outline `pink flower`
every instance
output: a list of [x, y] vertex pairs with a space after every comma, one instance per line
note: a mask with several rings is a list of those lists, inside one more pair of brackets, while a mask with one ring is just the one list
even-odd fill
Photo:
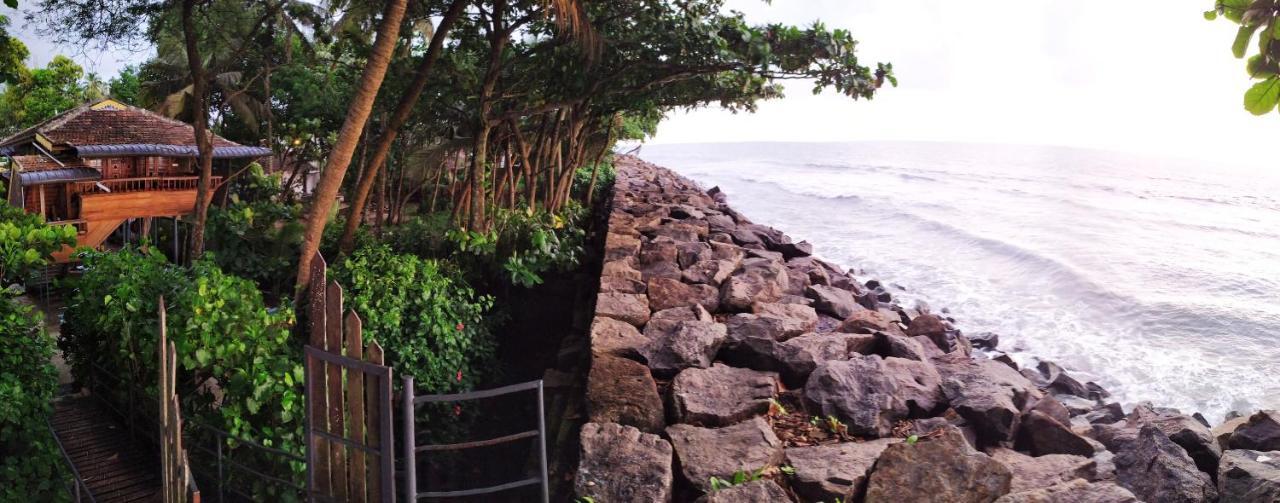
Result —
[[463, 331], [465, 327], [465, 326], [463, 323], [459, 322], [455, 327], [457, 331]]
[[456, 376], [456, 380], [459, 382], [461, 382], [463, 377], [463, 372], [462, 374], [461, 370], [458, 370]]
[[455, 404], [454, 409], [455, 416], [460, 416], [462, 411], [462, 410], [460, 405], [456, 405]]

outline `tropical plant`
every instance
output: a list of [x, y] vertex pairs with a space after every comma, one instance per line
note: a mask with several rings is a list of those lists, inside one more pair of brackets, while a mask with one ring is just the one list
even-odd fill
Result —
[[1247, 58], [1245, 68], [1249, 77], [1256, 82], [1244, 93], [1244, 108], [1255, 115], [1263, 115], [1277, 110], [1280, 105], [1280, 3], [1275, 0], [1215, 0], [1214, 9], [1203, 13], [1207, 20], [1216, 20], [1219, 16], [1240, 25], [1231, 48], [1233, 55], [1237, 58]]
[[227, 189], [229, 202], [225, 207], [211, 208], [207, 238], [211, 259], [228, 273], [253, 280], [263, 291], [270, 292], [276, 297], [288, 293], [302, 232], [301, 219], [302, 205], [286, 201], [281, 190], [281, 174], [266, 175], [257, 163], [248, 167], [244, 175], [235, 179]]
[[0, 289], [0, 501], [62, 501], [67, 499], [62, 483], [66, 475], [62, 466], [62, 458], [53, 439], [47, 421], [52, 412], [51, 402], [58, 386], [57, 373], [51, 362], [54, 352], [54, 341], [44, 329], [40, 315], [31, 308], [20, 304], [10, 291]]
[[5, 87], [0, 97], [0, 123], [6, 129], [11, 131], [29, 127], [82, 104], [88, 99], [84, 69], [66, 56], [57, 55], [43, 68], [21, 69], [15, 82]]
[[76, 232], [74, 227], [65, 225], [53, 226], [47, 225], [39, 215], [28, 214], [22, 209], [11, 206], [6, 202], [0, 201], [0, 287], [21, 279], [25, 278], [30, 271], [43, 267], [48, 263], [51, 254], [68, 246], [74, 246], [76, 242]]
[[345, 289], [347, 305], [361, 315], [365, 339], [378, 342], [386, 352], [389, 364], [415, 378], [417, 385], [434, 393], [443, 393], [467, 390], [493, 374], [494, 343], [486, 317], [493, 305], [493, 298], [478, 294], [454, 271], [445, 263], [408, 254], [398, 254], [385, 244], [361, 249], [331, 265], [332, 275]]
[[302, 451], [303, 408], [301, 350], [289, 340], [295, 319], [290, 308], [267, 309], [254, 282], [226, 274], [208, 260], [197, 261], [189, 270], [169, 263], [159, 251], [128, 249], [111, 253], [88, 252], [81, 255], [85, 269], [67, 305], [60, 344], [76, 378], [88, 383], [97, 368], [107, 371], [124, 384], [104, 391], [106, 397], [124, 404], [127, 386], [137, 386], [154, 398], [157, 379], [158, 309], [161, 295], [168, 301], [168, 336], [175, 344], [178, 356], [178, 391], [187, 423], [212, 427], [231, 433], [231, 439], [213, 439], [195, 429], [199, 442], [225, 441], [224, 452], [237, 462], [282, 479], [300, 479], [303, 467], [278, 457], [263, 454], [236, 439], [245, 439], [299, 455]]

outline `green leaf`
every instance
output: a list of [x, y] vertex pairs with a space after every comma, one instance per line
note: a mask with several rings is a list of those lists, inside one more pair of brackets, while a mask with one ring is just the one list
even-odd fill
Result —
[[909, 445], [913, 445], [918, 442], [919, 438], [918, 435], [910, 435], [910, 436], [906, 438], [906, 443]]
[[1217, 12], [1214, 10], [1210, 10], [1203, 13], [1205, 19], [1210, 21], [1217, 20]]
[[1264, 115], [1274, 110], [1280, 102], [1280, 77], [1273, 76], [1264, 81], [1257, 83], [1245, 93], [1244, 101], [1244, 105], [1247, 110], [1255, 115]]
[[18, 1], [16, 0], [5, 0], [4, 2], [6, 6], [13, 9], [17, 9], [18, 7]]
[[1238, 30], [1237, 35], [1233, 43], [1232, 48], [1233, 55], [1238, 58], [1243, 58], [1246, 53], [1247, 47], [1255, 32], [1259, 29], [1261, 25], [1254, 25], [1250, 26], [1243, 26]]
[[211, 353], [207, 349], [201, 348], [196, 350], [195, 355], [198, 363], [203, 366], [208, 364], [212, 357]]

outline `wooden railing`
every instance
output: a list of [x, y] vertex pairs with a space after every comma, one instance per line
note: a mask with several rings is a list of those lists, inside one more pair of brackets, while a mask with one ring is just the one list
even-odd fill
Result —
[[[199, 177], [194, 176], [186, 177], [149, 177], [110, 179], [98, 181], [76, 182], [76, 192], [83, 194], [132, 192], [145, 191], [163, 191], [196, 190], [198, 185]], [[211, 177], [211, 187], [216, 187], [222, 182], [222, 177]]]
[[88, 232], [88, 222], [83, 219], [71, 219], [69, 220], [60, 220], [47, 222], [50, 226], [67, 225], [74, 226], [78, 234], [83, 234]]

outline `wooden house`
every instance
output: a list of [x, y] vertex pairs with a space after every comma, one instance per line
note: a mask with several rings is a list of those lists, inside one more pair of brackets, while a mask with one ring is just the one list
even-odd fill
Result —
[[[197, 193], [198, 169], [193, 126], [109, 99], [104, 99], [75, 108], [0, 141], [0, 154], [8, 160], [9, 168], [2, 175], [8, 190], [7, 199], [10, 204], [44, 216], [47, 222], [76, 225], [79, 245], [98, 248], [126, 222], [139, 220], [145, 230], [156, 217], [180, 218], [193, 212]], [[241, 145], [214, 135], [214, 176], [211, 187], [215, 190], [232, 169], [272, 153], [268, 148]], [[71, 261], [71, 249], [53, 255], [58, 263]]]

